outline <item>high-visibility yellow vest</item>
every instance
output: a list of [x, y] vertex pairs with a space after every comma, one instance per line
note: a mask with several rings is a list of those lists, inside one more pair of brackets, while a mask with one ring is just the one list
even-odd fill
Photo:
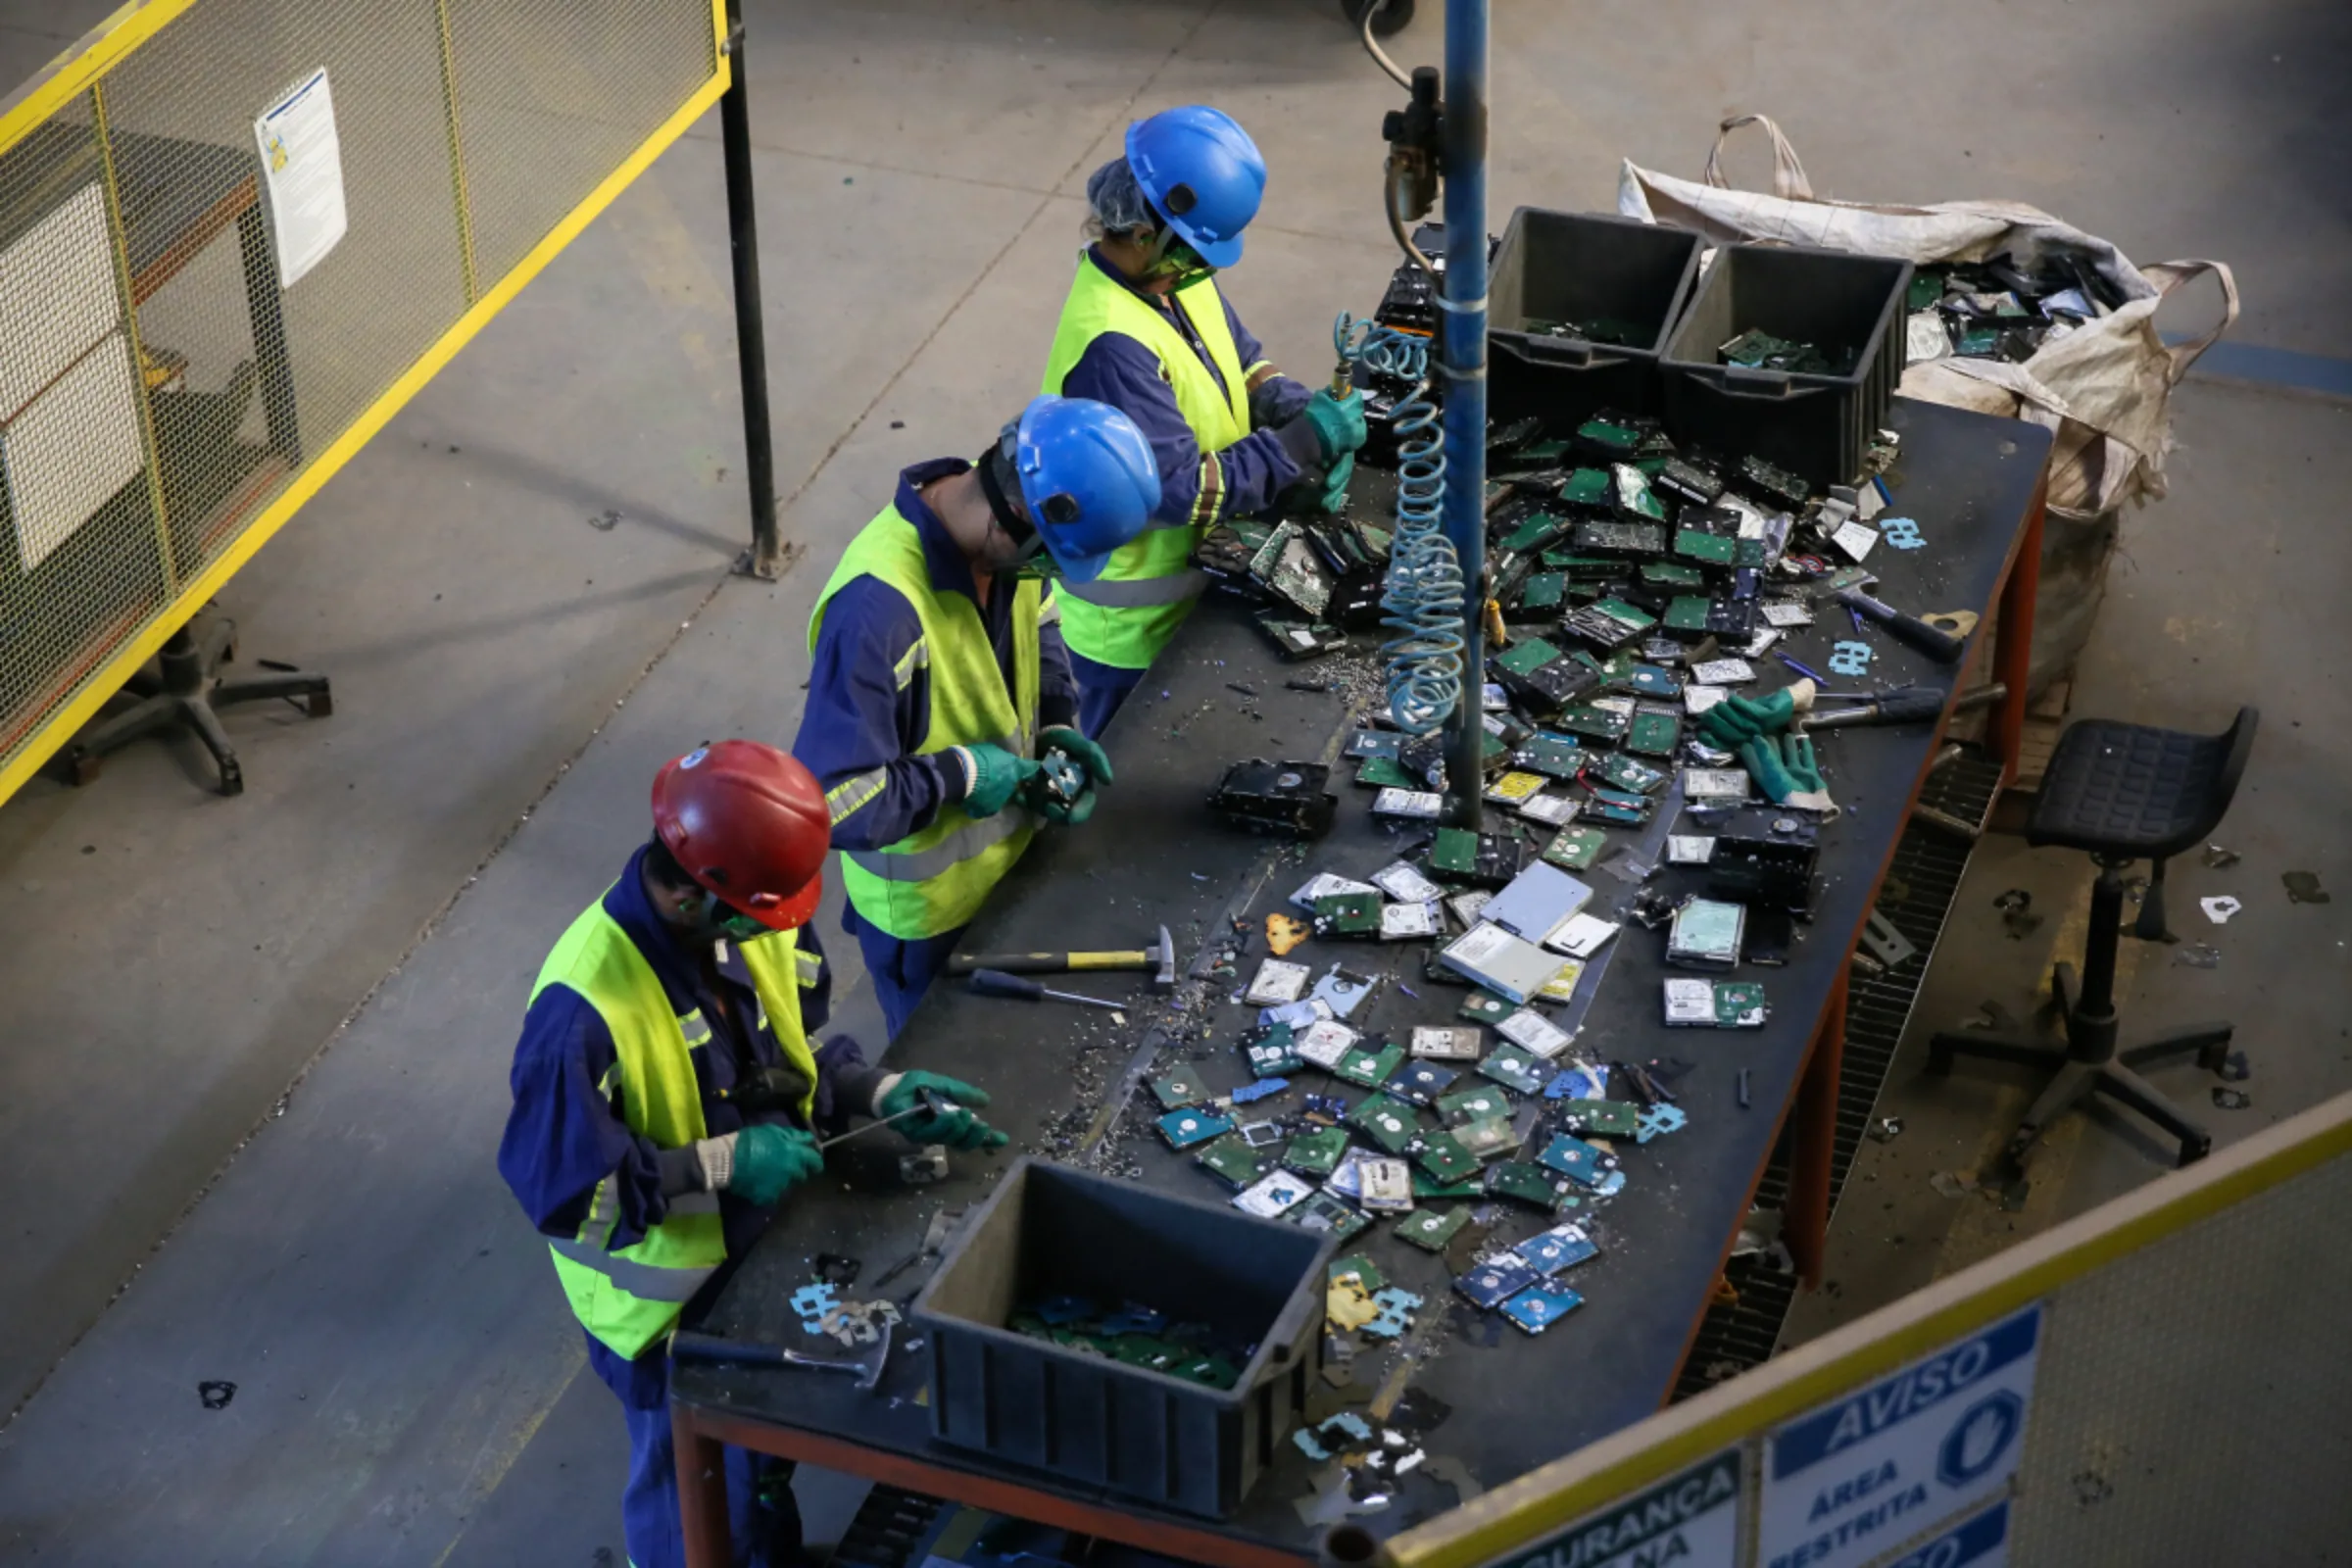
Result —
[[[1025, 759], [1034, 753], [1040, 686], [1040, 626], [1057, 612], [1035, 578], [996, 577], [994, 592], [1012, 592], [1013, 689], [1008, 691], [977, 606], [964, 593], [933, 591], [918, 531], [893, 505], [882, 512], [853, 540], [816, 602], [808, 632], [813, 654], [828, 601], [853, 579], [870, 575], [902, 593], [916, 611], [922, 634], [894, 671], [898, 689], [904, 691], [918, 669], [928, 670], [928, 726], [919, 756], [958, 746], [995, 745]], [[844, 850], [843, 878], [849, 901], [864, 919], [895, 937], [907, 941], [946, 933], [966, 923], [1027, 846], [1036, 828], [1030, 811], [1010, 805], [991, 816], [973, 818], [958, 802], [942, 806], [928, 826], [881, 850]], [[838, 824], [886, 786], [884, 770], [874, 769], [839, 782], [827, 793], [831, 820]]]
[[[679, 1016], [653, 968], [600, 901], [574, 920], [544, 964], [531, 995], [560, 982], [594, 1006], [612, 1039], [616, 1057], [599, 1092], [617, 1096], [625, 1125], [662, 1150], [684, 1147], [708, 1136], [691, 1051], [711, 1041], [711, 1026], [698, 1008]], [[632, 1359], [674, 1325], [684, 1305], [727, 1256], [715, 1193], [684, 1194], [670, 1200], [665, 1218], [634, 1245], [612, 1251], [606, 1245], [620, 1215], [614, 1176], [608, 1176], [595, 1190], [587, 1218], [573, 1239], [549, 1243], [557, 1271], [575, 1313], [587, 1331], [623, 1357]], [[817, 1073], [802, 1023], [798, 990], [815, 983], [818, 958], [798, 950], [797, 931], [769, 934], [739, 945], [762, 1010], [757, 1026], [770, 1028], [787, 1060], [809, 1084], [799, 1110], [805, 1119], [812, 1111]]]
[[1183, 311], [1223, 379], [1222, 387], [1168, 314], [1140, 299], [1083, 253], [1054, 338], [1042, 388], [1047, 395], [1061, 395], [1065, 378], [1097, 337], [1112, 331], [1134, 339], [1152, 353], [1201, 454], [1201, 481], [1192, 515], [1180, 523], [1158, 523], [1114, 553], [1095, 582], [1061, 584], [1063, 638], [1071, 651], [1102, 664], [1147, 668], [1192, 610], [1207, 579], [1189, 564], [1193, 550], [1214, 515], [1223, 481], [1213, 456], [1250, 433], [1246, 376], [1215, 283], [1205, 278], [1170, 296], [1174, 309]]

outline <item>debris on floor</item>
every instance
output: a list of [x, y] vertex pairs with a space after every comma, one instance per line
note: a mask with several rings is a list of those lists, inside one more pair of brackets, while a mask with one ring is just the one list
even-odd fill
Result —
[[2282, 873], [2281, 880], [2290, 902], [2301, 904], [2328, 904], [2331, 902], [2330, 894], [2323, 889], [2316, 873], [2302, 870], [2295, 870]]
[[2036, 931], [2042, 923], [2042, 916], [2032, 911], [2033, 898], [2029, 890], [2011, 889], [1997, 896], [1993, 902], [1994, 908], [2002, 913], [2006, 934], [2013, 940], [2021, 940]]
[[2233, 896], [2223, 895], [2203, 897], [2199, 900], [2200, 907], [2210, 921], [2216, 924], [2224, 924], [2242, 907], [2241, 902]]
[[2177, 965], [2210, 969], [2219, 967], [2223, 957], [2220, 950], [2208, 944], [2187, 944], [2179, 948], [2174, 955], [2173, 962]]
[[2202, 855], [2202, 861], [2208, 868], [2227, 869], [2239, 863], [2242, 858], [2237, 852], [2230, 850], [2218, 844], [2208, 844]]
[[2212, 1102], [2217, 1107], [2230, 1110], [2249, 1109], [2252, 1104], [2251, 1097], [2242, 1091], [2217, 1085], [2211, 1092]]
[[207, 1380], [198, 1382], [197, 1389], [203, 1407], [208, 1410], [216, 1411], [226, 1408], [237, 1393], [238, 1385], [232, 1381], [219, 1380]]

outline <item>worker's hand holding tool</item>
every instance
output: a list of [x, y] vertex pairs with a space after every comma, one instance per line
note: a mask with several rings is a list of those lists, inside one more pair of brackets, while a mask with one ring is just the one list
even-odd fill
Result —
[[1802, 679], [1758, 701], [1735, 693], [1706, 710], [1699, 719], [1699, 730], [1710, 745], [1722, 750], [1737, 750], [1752, 741], [1788, 730], [1793, 721], [1811, 710], [1816, 690], [1812, 681]]
[[1317, 390], [1300, 415], [1314, 432], [1325, 466], [1321, 506], [1326, 513], [1337, 513], [1344, 507], [1355, 454], [1369, 438], [1362, 393], [1352, 390], [1340, 397], [1328, 389]]
[[1058, 725], [1045, 728], [1039, 736], [1040, 757], [1056, 753], [1084, 771], [1088, 784], [1075, 800], [1063, 801], [1041, 791], [1033, 791], [1037, 796], [1034, 808], [1051, 823], [1075, 826], [1086, 822], [1096, 806], [1096, 787], [1113, 782], [1113, 772], [1105, 750], [1074, 727]]
[[897, 1118], [897, 1130], [915, 1145], [942, 1145], [958, 1150], [990, 1150], [1005, 1146], [1008, 1135], [988, 1125], [971, 1107], [987, 1106], [991, 1097], [975, 1086], [928, 1071], [913, 1071], [898, 1076], [882, 1094], [875, 1108], [881, 1119]]
[[820, 1172], [824, 1161], [814, 1134], [795, 1127], [763, 1123], [744, 1127], [734, 1136], [731, 1170], [722, 1187], [759, 1207], [773, 1206], [791, 1186], [808, 1180]]
[[1003, 748], [984, 744], [956, 748], [966, 760], [969, 769], [968, 788], [962, 804], [968, 815], [976, 818], [990, 816], [1001, 810], [1041, 773], [1041, 764], [1035, 760], [1019, 757]]

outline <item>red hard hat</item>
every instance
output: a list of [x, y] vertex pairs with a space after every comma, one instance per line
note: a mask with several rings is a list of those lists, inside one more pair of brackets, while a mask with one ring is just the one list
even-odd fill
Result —
[[829, 813], [819, 783], [804, 764], [773, 747], [748, 740], [726, 740], [703, 746], [663, 766], [652, 787], [652, 808], [657, 835], [694, 880], [730, 906], [778, 931], [802, 926], [814, 914], [821, 895], [821, 867], [829, 846]]

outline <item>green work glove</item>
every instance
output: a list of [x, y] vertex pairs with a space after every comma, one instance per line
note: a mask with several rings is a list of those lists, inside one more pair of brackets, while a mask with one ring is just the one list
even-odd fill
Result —
[[1027, 789], [1025, 803], [1048, 822], [1068, 827], [1082, 824], [1089, 819], [1097, 804], [1096, 785], [1110, 783], [1113, 773], [1106, 754], [1102, 747], [1071, 726], [1049, 726], [1039, 737], [1040, 759], [1055, 754], [1082, 770], [1088, 782], [1075, 799], [1066, 802], [1051, 794], [1043, 769]]
[[1816, 688], [1811, 681], [1802, 679], [1758, 701], [1735, 693], [1707, 710], [1698, 721], [1701, 734], [1712, 745], [1721, 750], [1736, 750], [1749, 741], [1786, 730], [1797, 715], [1810, 711]]
[[813, 1134], [794, 1127], [761, 1123], [743, 1128], [735, 1137], [732, 1171], [724, 1189], [758, 1206], [766, 1207], [776, 1203], [790, 1186], [810, 1179], [822, 1170], [823, 1156]]
[[[990, 1097], [978, 1088], [956, 1079], [922, 1070], [898, 1075], [882, 1094], [876, 1106], [877, 1115], [886, 1118], [913, 1110], [894, 1125], [901, 1134], [916, 1145], [943, 1145], [959, 1150], [986, 1150], [1004, 1147], [1008, 1141], [1007, 1135], [991, 1127], [968, 1107], [987, 1106]], [[915, 1109], [925, 1090], [953, 1103], [941, 1111]]]
[[1064, 725], [1049, 726], [1040, 733], [1038, 741], [1040, 753], [1058, 751], [1083, 767], [1097, 784], [1107, 785], [1115, 780], [1107, 753], [1096, 742], [1088, 738], [1079, 729]]
[[1368, 438], [1363, 395], [1352, 390], [1344, 398], [1334, 397], [1327, 388], [1314, 393], [1301, 414], [1316, 435], [1325, 464], [1330, 464], [1360, 449]]
[[1829, 795], [1810, 738], [1797, 733], [1780, 737], [1760, 736], [1741, 745], [1737, 753], [1766, 796], [1778, 805], [1835, 814], [1838, 809]]
[[1323, 479], [1319, 504], [1324, 514], [1336, 515], [1344, 510], [1347, 500], [1347, 492], [1352, 473], [1354, 456], [1350, 453], [1340, 457], [1327, 470]]
[[1001, 810], [1040, 773], [1040, 764], [1034, 760], [1018, 757], [1003, 748], [986, 744], [956, 748], [970, 764], [970, 784], [962, 803], [967, 814], [976, 818], [990, 816]]

